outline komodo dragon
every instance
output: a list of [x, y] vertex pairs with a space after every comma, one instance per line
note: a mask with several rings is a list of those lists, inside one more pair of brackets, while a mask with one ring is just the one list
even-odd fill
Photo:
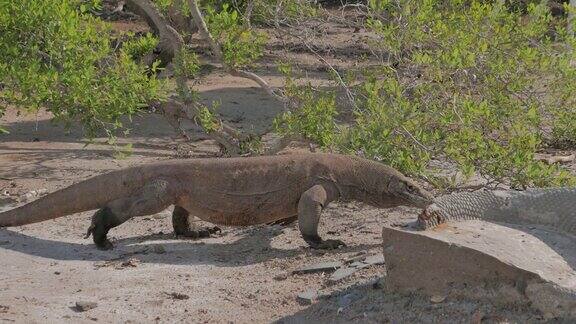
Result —
[[338, 240], [322, 240], [318, 234], [318, 225], [321, 212], [332, 200], [356, 200], [380, 207], [391, 207], [401, 205], [424, 207], [431, 202], [432, 196], [414, 182], [397, 171], [380, 163], [356, 157], [332, 154], [288, 154], [278, 156], [176, 160], [127, 168], [100, 175], [55, 192], [23, 206], [0, 213], [0, 227], [23, 225], [99, 208], [92, 218], [92, 223], [88, 230], [87, 237], [91, 234], [96, 245], [102, 249], [113, 248], [106, 236], [110, 229], [119, 225], [134, 217], [158, 213], [171, 205], [175, 205], [172, 219], [175, 233], [182, 236], [190, 233], [188, 216], [193, 215], [215, 224], [235, 226], [262, 224], [297, 216], [299, 228], [304, 239], [312, 248], [332, 249], [345, 244]]
[[418, 224], [421, 229], [435, 227], [442, 223], [470, 219], [477, 219], [515, 224], [531, 224], [547, 226], [560, 231], [576, 235], [576, 188], [553, 188], [551, 189], [533, 189], [524, 191], [504, 190], [469, 192], [458, 193], [439, 197], [419, 215]]

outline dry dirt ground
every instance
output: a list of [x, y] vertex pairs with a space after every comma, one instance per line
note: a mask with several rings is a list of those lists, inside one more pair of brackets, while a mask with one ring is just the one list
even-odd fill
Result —
[[[333, 284], [327, 282], [328, 273], [292, 275], [290, 270], [323, 261], [341, 261], [360, 253], [381, 254], [381, 226], [387, 223], [402, 222], [415, 217], [417, 211], [405, 208], [381, 210], [357, 204], [334, 204], [323, 214], [321, 229], [325, 236], [344, 240], [349, 246], [338, 250], [325, 252], [310, 250], [302, 240], [296, 227], [266, 226], [247, 228], [224, 228], [220, 236], [196, 241], [175, 239], [172, 235], [169, 210], [152, 216], [134, 219], [110, 232], [116, 247], [110, 251], [98, 251], [90, 241], [83, 238], [92, 213], [83, 213], [32, 225], [0, 230], [0, 322], [37, 323], [72, 323], [111, 322], [115, 323], [230, 322], [240, 323], [263, 322], [296, 323], [303, 322], [475, 322], [534, 321], [540, 318], [526, 309], [499, 309], [491, 305], [450, 299], [437, 303], [418, 295], [402, 296], [389, 293], [379, 287], [386, 268], [381, 265], [362, 269], [350, 277]], [[154, 114], [135, 119], [132, 133], [120, 142], [133, 144], [132, 155], [118, 160], [111, 147], [103, 144], [101, 139], [87, 146], [78, 128], [67, 132], [50, 124], [48, 114], [19, 115], [11, 109], [1, 121], [11, 133], [0, 137], [0, 208], [26, 201], [104, 172], [132, 165], [185, 156], [189, 157], [214, 156], [218, 147], [207, 141], [185, 144], [175, 139], [175, 134], [163, 119]], [[269, 124], [281, 107], [250, 81], [214, 72], [202, 79], [197, 88], [205, 101], [221, 101], [220, 115], [239, 128], [259, 128]], [[317, 289], [322, 296], [311, 305], [300, 305], [296, 295], [310, 289]], [[258, 72], [274, 85], [280, 85], [282, 80], [263, 67]], [[96, 302], [96, 308], [81, 312], [74, 307], [76, 302]], [[347, 62], [334, 60], [343, 66]]]

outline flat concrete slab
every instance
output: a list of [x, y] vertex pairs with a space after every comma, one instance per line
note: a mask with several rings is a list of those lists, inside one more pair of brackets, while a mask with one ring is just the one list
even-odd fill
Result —
[[410, 228], [397, 228], [383, 227], [384, 253], [387, 271], [386, 288], [394, 291], [407, 292], [417, 291], [433, 296], [461, 297], [486, 300], [493, 303], [518, 305], [522, 304], [534, 307], [548, 317], [576, 318], [576, 238], [538, 227], [520, 226], [506, 226], [478, 221], [465, 221], [444, 224], [434, 230], [420, 231]]

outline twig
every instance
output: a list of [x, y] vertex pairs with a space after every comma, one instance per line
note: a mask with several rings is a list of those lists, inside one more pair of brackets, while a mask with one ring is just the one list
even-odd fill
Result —
[[222, 61], [223, 55], [220, 46], [214, 39], [209, 31], [201, 12], [196, 1], [194, 0], [189, 0], [189, 5], [194, 22], [199, 30], [202, 37], [207, 40], [212, 50], [214, 56], [220, 61]]
[[568, 23], [567, 30], [570, 36], [574, 37], [575, 36], [574, 31], [574, 25], [576, 22], [575, 14], [576, 8], [576, 0], [570, 0], [569, 4], [567, 22]]
[[247, 28], [251, 28], [251, 18], [254, 6], [254, 0], [248, 0], [248, 1], [244, 15], [243, 20], [244, 26]]

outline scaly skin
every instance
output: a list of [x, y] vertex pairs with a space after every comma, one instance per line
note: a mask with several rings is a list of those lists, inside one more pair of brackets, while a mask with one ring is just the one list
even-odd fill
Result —
[[26, 205], [0, 214], [0, 227], [22, 225], [51, 219], [79, 212], [101, 208], [93, 217], [88, 233], [93, 235], [94, 241], [99, 248], [111, 248], [106, 236], [109, 230], [133, 217], [154, 214], [172, 205], [176, 206], [173, 219], [175, 232], [181, 235], [200, 236], [189, 232], [187, 217], [194, 216], [217, 225], [244, 226], [268, 223], [298, 216], [298, 224], [304, 239], [311, 247], [327, 249], [338, 247], [344, 243], [334, 240], [323, 241], [318, 234], [318, 224], [321, 211], [333, 200], [356, 200], [380, 207], [391, 207], [402, 205], [425, 207], [431, 202], [432, 196], [411, 180], [395, 170], [380, 163], [350, 156], [331, 154], [290, 154], [288, 155], [259, 157], [176, 160], [123, 169], [95, 177], [48, 195]]
[[456, 221], [470, 219], [477, 219], [515, 224], [530, 224], [547, 226], [563, 232], [576, 234], [576, 188], [556, 188], [552, 189], [535, 189], [524, 191], [505, 190], [470, 192], [460, 193], [443, 196], [438, 198], [420, 214], [418, 222], [422, 229], [430, 228], [449, 221]]

